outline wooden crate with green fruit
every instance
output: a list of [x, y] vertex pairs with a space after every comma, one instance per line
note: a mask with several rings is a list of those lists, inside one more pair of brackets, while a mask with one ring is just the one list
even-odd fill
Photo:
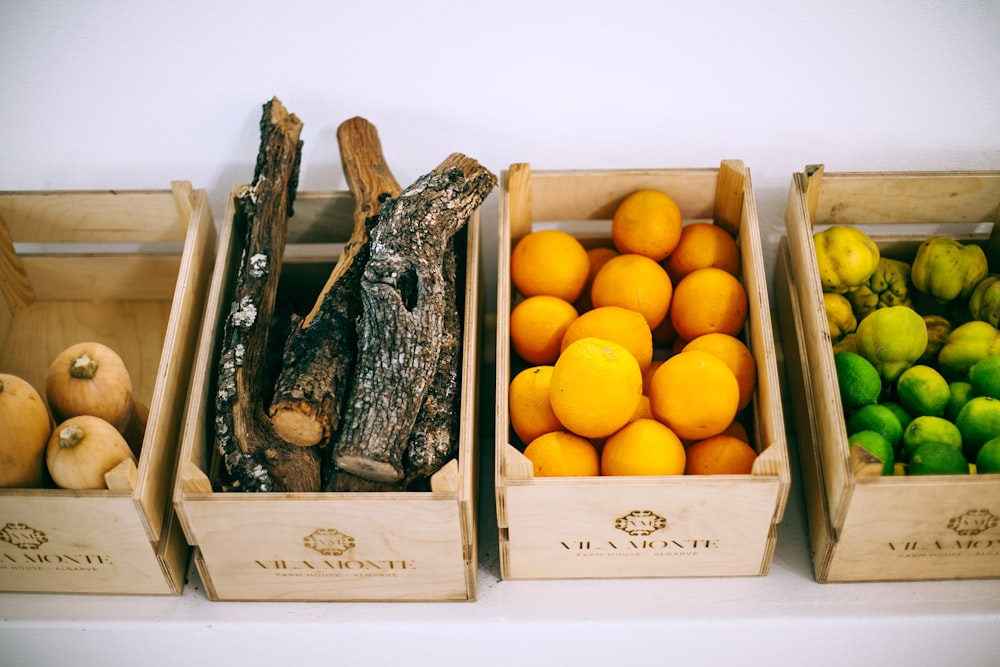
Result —
[[826, 173], [820, 164], [793, 176], [786, 213], [786, 237], [780, 241], [775, 281], [786, 364], [800, 453], [815, 573], [820, 582], [1000, 577], [1000, 458], [1000, 176], [1000, 172]]

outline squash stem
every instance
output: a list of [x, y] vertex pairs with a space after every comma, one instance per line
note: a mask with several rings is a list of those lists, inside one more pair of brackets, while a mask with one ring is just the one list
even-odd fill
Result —
[[98, 367], [97, 361], [84, 352], [71, 362], [69, 373], [70, 372], [71, 377], [79, 379], [93, 379], [97, 371]]
[[80, 426], [73, 424], [64, 427], [60, 432], [59, 437], [59, 446], [63, 448], [70, 448], [74, 447], [83, 439], [85, 434], [83, 429]]

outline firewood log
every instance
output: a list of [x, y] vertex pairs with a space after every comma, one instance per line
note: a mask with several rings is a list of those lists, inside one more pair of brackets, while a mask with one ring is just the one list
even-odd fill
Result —
[[229, 476], [228, 489], [249, 491], [315, 491], [320, 489], [320, 457], [315, 449], [291, 445], [278, 437], [265, 411], [271, 389], [271, 377], [268, 360], [275, 343], [271, 338], [277, 288], [287, 233], [287, 218], [292, 214], [301, 156], [301, 120], [287, 111], [277, 98], [272, 98], [264, 107], [260, 125], [261, 139], [253, 181], [236, 196], [239, 212], [246, 221], [245, 245], [237, 275], [230, 312], [224, 324], [218, 368], [215, 425], [216, 445]]
[[369, 246], [366, 225], [377, 217], [382, 201], [399, 193], [401, 189], [385, 161], [376, 128], [364, 118], [356, 117], [341, 123], [337, 133], [345, 176], [355, 201], [353, 231], [342, 253], [310, 312], [299, 322], [286, 342], [282, 371], [277, 381], [269, 413], [276, 431], [284, 440], [297, 445], [310, 446], [326, 442], [339, 424], [354, 365], [357, 347], [355, 323], [361, 311], [360, 285]]
[[404, 455], [426, 395], [437, 373], [447, 302], [443, 264], [451, 239], [495, 186], [497, 177], [470, 157], [455, 153], [392, 199], [383, 203], [376, 225], [370, 230], [370, 254], [361, 281], [362, 314], [358, 322], [358, 353], [355, 366], [355, 379], [336, 440], [332, 446], [332, 462], [337, 469], [377, 482], [394, 483], [404, 479]]

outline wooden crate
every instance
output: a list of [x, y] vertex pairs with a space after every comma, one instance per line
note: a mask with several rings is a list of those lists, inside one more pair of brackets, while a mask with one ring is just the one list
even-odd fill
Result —
[[182, 417], [214, 253], [216, 231], [206, 194], [185, 182], [174, 182], [170, 191], [0, 192], [0, 369], [28, 380], [44, 396], [44, 378], [50, 363], [63, 348], [86, 339], [104, 343], [119, 352], [133, 377], [135, 395], [150, 411], [137, 471], [123, 490], [0, 489], [0, 591], [112, 594], [178, 594], [182, 588], [190, 552], [172, 507], [171, 496]]
[[[430, 492], [228, 493], [211, 491], [212, 472], [220, 465], [214, 453], [214, 388], [219, 339], [228, 310], [245, 237], [246, 222], [233, 207], [238, 185], [227, 207], [191, 389], [174, 498], [208, 597], [213, 600], [294, 601], [456, 601], [475, 600], [478, 568], [475, 528], [477, 464], [475, 428], [478, 372], [479, 214], [475, 213], [459, 237], [465, 244], [463, 352], [459, 456], [434, 476]], [[301, 192], [296, 195], [278, 289], [298, 292], [309, 308], [326, 281], [353, 227], [353, 198], [349, 192]]]
[[1000, 172], [886, 173], [825, 173], [821, 165], [793, 175], [786, 211], [787, 236], [780, 241], [775, 282], [793, 413], [795, 417], [815, 576], [821, 582], [979, 578], [1000, 576], [1000, 476], [868, 477], [854, 479], [849, 463], [847, 437], [812, 237], [814, 232], [833, 224], [856, 225], [874, 239], [884, 255], [911, 261], [921, 240], [936, 235], [984, 245], [993, 272], [1000, 268], [1000, 226], [997, 221], [1000, 198]]
[[[531, 171], [527, 164], [516, 164], [502, 174], [501, 184], [496, 367], [495, 486], [502, 578], [509, 579], [740, 576], [767, 574], [774, 550], [777, 524], [781, 521], [789, 489], [790, 475], [765, 274], [749, 170], [739, 161], [723, 161], [719, 168], [598, 171]], [[759, 455], [751, 475], [717, 476], [533, 478], [531, 464], [520, 451], [509, 425], [508, 384], [523, 363], [509, 350], [509, 314], [518, 297], [510, 282], [510, 253], [517, 241], [534, 229], [553, 226], [571, 232], [588, 246], [609, 242], [612, 212], [627, 194], [646, 187], [665, 191], [678, 202], [686, 223], [701, 220], [739, 227], [738, 237], [750, 306], [745, 338], [757, 361], [758, 387], [750, 407], [752, 440]]]

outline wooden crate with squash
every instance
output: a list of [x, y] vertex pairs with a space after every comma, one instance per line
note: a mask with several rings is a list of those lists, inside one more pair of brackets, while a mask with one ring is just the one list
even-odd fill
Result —
[[[177, 181], [167, 190], [0, 192], [0, 372], [26, 381], [61, 423], [67, 400], [77, 391], [55, 372], [46, 384], [49, 367], [80, 342], [99, 365], [95, 377], [101, 381], [93, 408], [121, 411], [111, 393], [129, 377], [132, 397], [121, 416], [128, 416], [137, 407], [138, 439], [128, 435], [139, 456], [119, 455], [120, 464], [104, 475], [98, 468], [106, 463], [91, 450], [57, 448], [58, 453], [77, 452], [77, 465], [91, 477], [76, 479], [77, 469], [58, 459], [41, 485], [29, 482], [26, 488], [0, 488], [0, 590], [24, 592], [177, 595], [182, 589], [190, 552], [170, 502], [181, 424], [214, 254], [216, 231], [205, 191]], [[0, 394], [2, 440], [29, 415], [41, 422], [44, 418], [5, 400]], [[101, 422], [111, 429], [100, 441], [118, 438], [109, 413]], [[54, 478], [75, 488], [56, 488]]]
[[[775, 281], [792, 407], [796, 427], [815, 576], [821, 582], [979, 578], [1000, 576], [1000, 476], [983, 474], [881, 475], [849, 449], [845, 409], [838, 383], [830, 325], [826, 313], [814, 239], [816, 232], [844, 225], [863, 231], [877, 246], [882, 257], [913, 263], [920, 245], [929, 238], [944, 238], [981, 247], [991, 273], [1000, 271], [1000, 171], [831, 173], [818, 164], [793, 175], [785, 217], [787, 235], [779, 245]], [[938, 278], [959, 281], [957, 268]], [[967, 302], [961, 317], [970, 319]], [[927, 279], [918, 273], [917, 283]]]
[[[552, 579], [648, 577], [739, 576], [767, 575], [774, 551], [777, 525], [783, 518], [790, 478], [775, 352], [755, 204], [749, 171], [740, 161], [723, 161], [718, 168], [684, 169], [532, 171], [528, 164], [515, 164], [502, 174], [501, 184], [496, 365], [495, 485], [502, 578], [507, 579]], [[686, 225], [701, 221], [725, 228], [736, 239], [741, 259], [739, 277], [746, 290], [749, 311], [738, 336], [752, 353], [758, 383], [748, 406], [740, 414], [757, 457], [749, 474], [536, 477], [534, 463], [524, 453], [526, 446], [512, 428], [509, 392], [512, 379], [530, 365], [514, 351], [511, 339], [511, 312], [526, 299], [511, 283], [512, 252], [519, 241], [534, 231], [559, 228], [588, 248], [611, 245], [611, 220], [616, 209], [627, 196], [645, 188], [667, 193], [676, 203]], [[660, 348], [655, 358], [669, 358], [671, 350]]]

